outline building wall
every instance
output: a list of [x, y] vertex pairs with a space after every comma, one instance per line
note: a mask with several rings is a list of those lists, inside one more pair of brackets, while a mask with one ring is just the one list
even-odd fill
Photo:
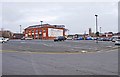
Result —
[[50, 27], [40, 27], [38, 28], [26, 28], [24, 32], [25, 32], [25, 37], [30, 37], [34, 39], [47, 39], [45, 40], [49, 39], [53, 39], [58, 36], [65, 36], [65, 33], [64, 28], [60, 28]]

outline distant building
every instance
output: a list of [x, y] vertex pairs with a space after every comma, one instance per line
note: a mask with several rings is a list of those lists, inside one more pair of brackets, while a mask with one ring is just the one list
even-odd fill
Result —
[[66, 30], [64, 25], [52, 25], [48, 24], [44, 24], [42, 25], [38, 25], [30, 26], [25, 29], [24, 30], [24, 35], [25, 37], [29, 37], [35, 39], [47, 39], [45, 40], [50, 39], [54, 39], [56, 37], [61, 36], [65, 36], [65, 33], [67, 29]]
[[89, 28], [89, 33], [90, 37], [92, 34], [92, 30], [93, 29]]
[[11, 31], [7, 30], [1, 30], [0, 33], [0, 37], [8, 38], [12, 38], [13, 34]]
[[120, 32], [116, 33], [114, 33], [114, 36], [120, 36]]
[[18, 33], [14, 33], [12, 37], [12, 39], [20, 39], [25, 36], [23, 35], [25, 34]]
[[107, 32], [109, 33], [105, 33], [106, 37], [110, 38], [114, 35], [113, 34], [112, 32]]
[[103, 34], [98, 35], [100, 36], [98, 37], [105, 37], [110, 38], [114, 35], [113, 32], [107, 32]]
[[2, 37], [2, 31], [0, 31], [0, 37]]

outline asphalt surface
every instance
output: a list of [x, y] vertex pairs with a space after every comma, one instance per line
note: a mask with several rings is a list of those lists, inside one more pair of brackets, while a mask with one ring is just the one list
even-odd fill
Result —
[[[57, 42], [41, 40], [26, 40], [28, 41], [20, 40], [10, 40], [9, 42], [2, 44], [2, 74], [5, 75], [118, 75], [118, 46], [115, 46], [113, 42], [100, 42], [97, 44], [96, 45], [95, 41], [79, 41], [69, 40], [62, 42]], [[87, 51], [85, 53], [81, 52], [83, 51]]]
[[6, 50], [13, 51], [13, 50], [15, 51], [28, 52], [26, 51], [31, 52], [80, 52], [82, 51], [93, 52], [105, 50], [109, 50], [117, 48], [117, 46], [115, 46], [113, 42], [99, 42], [98, 45], [95, 41], [79, 40], [80, 41], [74, 40], [67, 40], [63, 42], [55, 42], [51, 40], [47, 41], [48, 40], [12, 40], [8, 42], [3, 44], [2, 49], [2, 50]]
[[[0, 76], [2, 76], [2, 52], [0, 52]], [[2, 50], [2, 44], [0, 44], [0, 50]]]

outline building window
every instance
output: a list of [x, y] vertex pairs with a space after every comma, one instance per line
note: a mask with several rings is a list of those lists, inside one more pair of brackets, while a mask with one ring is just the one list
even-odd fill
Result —
[[31, 33], [27, 34], [30, 35], [31, 35]]
[[43, 37], [46, 37], [46, 33], [43, 33]]
[[44, 28], [43, 32], [45, 33], [46, 31]]
[[39, 34], [42, 34], [42, 32], [39, 32]]
[[36, 30], [36, 33], [38, 33], [38, 30]]
[[25, 37], [28, 37], [28, 34], [25, 34]]
[[42, 30], [39, 31], [42, 32]]
[[34, 30], [32, 30], [32, 33], [34, 33]]

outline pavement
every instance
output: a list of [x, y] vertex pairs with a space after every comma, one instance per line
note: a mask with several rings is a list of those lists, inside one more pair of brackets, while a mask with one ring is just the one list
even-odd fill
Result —
[[2, 74], [5, 75], [118, 75], [118, 46], [115, 46], [113, 42], [100, 42], [97, 44], [96, 45], [95, 41], [83, 41], [67, 40], [63, 42], [54, 42], [50, 40], [49, 41], [45, 40], [10, 40], [9, 42], [2, 44]]

